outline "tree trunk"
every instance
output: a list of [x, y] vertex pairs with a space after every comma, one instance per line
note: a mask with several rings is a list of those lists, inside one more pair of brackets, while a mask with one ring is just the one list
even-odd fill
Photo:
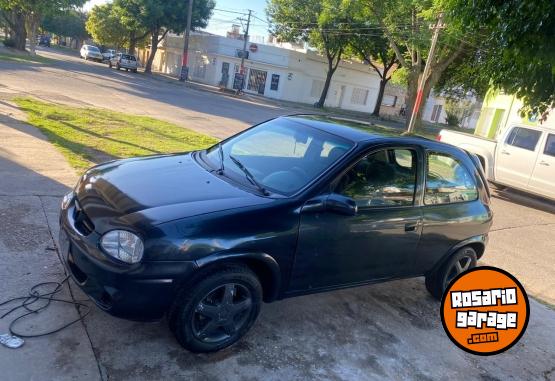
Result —
[[[407, 92], [406, 113], [406, 120], [405, 125], [407, 129], [409, 125], [412, 114], [415, 101], [417, 95], [418, 85], [420, 78], [419, 67], [415, 66], [410, 69], [410, 72], [408, 78]], [[417, 124], [419, 124], [419, 119], [416, 120]]]
[[13, 34], [12, 36], [14, 40], [15, 44], [15, 49], [25, 51], [26, 49], [26, 39], [27, 35], [25, 25], [25, 15], [21, 12], [14, 12], [14, 26], [12, 30]]
[[36, 47], [37, 33], [38, 25], [40, 20], [40, 16], [36, 13], [32, 13], [27, 15], [26, 22], [27, 34], [29, 37], [30, 54], [34, 55], [36, 54], [35, 47]]
[[137, 41], [135, 36], [135, 32], [131, 32], [130, 34], [129, 41], [129, 54], [130, 54], [134, 55]]
[[389, 79], [385, 78], [382, 78], [380, 82], [378, 95], [377, 98], [373, 112], [372, 111], [372, 116], [379, 117], [382, 102], [385, 90], [385, 88]]
[[341, 57], [339, 55], [338, 59], [337, 64], [334, 65], [334, 57], [328, 56], [328, 69], [326, 74], [326, 78], [322, 92], [319, 101], [315, 105], [315, 107], [320, 108], [324, 106], [331, 83], [332, 78], [336, 70]]
[[158, 39], [159, 31], [158, 29], [154, 31], [153, 31], [151, 35], [151, 47], [147, 61], [145, 67], [145, 71], [143, 71], [147, 74], [151, 74], [152, 70], [152, 64], [156, 54], [158, 46]]

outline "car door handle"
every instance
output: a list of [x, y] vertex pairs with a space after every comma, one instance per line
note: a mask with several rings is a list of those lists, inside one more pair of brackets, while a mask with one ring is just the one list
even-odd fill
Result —
[[503, 150], [502, 149], [501, 154], [506, 155], [510, 155], [510, 152], [506, 151], [507, 150]]
[[405, 226], [405, 231], [407, 232], [411, 232], [416, 231], [417, 228], [419, 224], [419, 222], [412, 222], [410, 223], [406, 223]]
[[542, 161], [538, 164], [540, 165], [545, 166], [550, 166], [550, 164], [544, 161]]

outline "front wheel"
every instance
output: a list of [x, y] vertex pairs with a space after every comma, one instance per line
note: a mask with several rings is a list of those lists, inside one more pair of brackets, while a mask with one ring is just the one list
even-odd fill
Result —
[[436, 270], [427, 275], [425, 280], [426, 288], [434, 298], [441, 300], [443, 294], [453, 279], [454, 279], [460, 274], [477, 266], [477, 256], [475, 250], [468, 246], [460, 249], [453, 255], [449, 259], [446, 263]]
[[116, 69], [119, 70], [120, 70], [120, 65], [118, 64], [120, 63], [116, 64]]
[[258, 317], [262, 300], [262, 288], [256, 275], [245, 266], [233, 265], [209, 274], [191, 287], [186, 287], [177, 297], [169, 313], [169, 321], [170, 327], [179, 343], [186, 349], [195, 352], [213, 352], [232, 345], [247, 333]]
[[108, 65], [111, 70], [112, 67], [112, 63], [110, 62], [109, 61]]

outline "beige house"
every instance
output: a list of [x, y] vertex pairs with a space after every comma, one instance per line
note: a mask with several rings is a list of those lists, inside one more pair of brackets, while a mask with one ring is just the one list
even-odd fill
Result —
[[[247, 48], [248, 57], [245, 61], [245, 92], [275, 99], [310, 104], [317, 102], [324, 86], [327, 63], [323, 57], [310, 50], [295, 50], [266, 44], [248, 43]], [[192, 34], [189, 46], [189, 75], [191, 80], [202, 83], [232, 89], [234, 76], [240, 69], [243, 40], [197, 32]], [[368, 113], [372, 112], [378, 95], [379, 77], [368, 65], [352, 61], [342, 61], [333, 77], [325, 106]], [[161, 42], [153, 63], [153, 70], [176, 76], [180, 73], [182, 52], [184, 40], [182, 36], [169, 35]], [[404, 89], [388, 85], [382, 104], [383, 115], [398, 115], [405, 102]], [[138, 59], [144, 63], [148, 55], [148, 49], [139, 50]]]

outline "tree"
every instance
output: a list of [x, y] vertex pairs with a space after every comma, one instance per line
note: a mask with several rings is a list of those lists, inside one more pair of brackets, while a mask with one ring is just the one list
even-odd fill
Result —
[[42, 30], [55, 34], [59, 36], [70, 37], [72, 41], [76, 41], [76, 47], [79, 48], [82, 40], [88, 38], [88, 34], [85, 28], [85, 24], [87, 20], [87, 15], [83, 12], [73, 9], [62, 12], [50, 12], [45, 15], [42, 22], [41, 27]]
[[377, 19], [400, 63], [407, 71], [407, 127], [410, 120], [417, 93], [418, 85], [422, 77], [424, 67], [428, 57], [431, 34], [427, 24], [435, 23], [440, 13], [444, 12], [445, 29], [441, 33], [436, 53], [429, 65], [431, 69], [427, 78], [424, 77], [423, 102], [416, 117], [418, 127], [425, 103], [431, 90], [451, 64], [465, 54], [471, 54], [476, 50], [477, 38], [465, 35], [461, 29], [461, 25], [448, 10], [448, 0], [393, 0], [385, 2], [377, 0], [367, 0], [370, 8]]
[[10, 28], [13, 34], [13, 37], [16, 42], [16, 49], [25, 50], [25, 42], [27, 36], [30, 42], [30, 50], [31, 54], [35, 53], [36, 36], [39, 25], [45, 13], [65, 10], [75, 6], [80, 6], [86, 2], [86, 0], [0, 0], [0, 9], [7, 11], [12, 15], [12, 22]]
[[328, 93], [332, 78], [338, 67], [347, 46], [352, 30], [350, 26], [354, 8], [353, 0], [307, 0], [303, 1], [293, 0], [269, 0], [266, 12], [271, 23], [271, 32], [282, 40], [295, 42], [304, 41], [324, 55], [327, 61], [326, 77], [319, 101], [314, 106], [323, 107]]
[[25, 51], [26, 40], [27, 34], [25, 26], [25, 13], [19, 7], [11, 6], [9, 2], [2, 0], [0, 0], [0, 15], [8, 29], [11, 43], [13, 48]]
[[[555, 106], [555, 2], [551, 0], [506, 0], [501, 2], [494, 0], [474, 0], [471, 7], [466, 0], [445, 0], [452, 18], [457, 19], [466, 35], [479, 35], [484, 48], [480, 52], [480, 56], [473, 62], [464, 62], [456, 69], [457, 81], [444, 81], [453, 88], [457, 83], [470, 89], [478, 84], [492, 85], [522, 99], [525, 107], [522, 111], [529, 114], [543, 114]], [[471, 70], [474, 62], [479, 62], [479, 70], [473, 72], [471, 77], [465, 77]]]
[[[168, 32], [181, 33], [185, 30], [187, 14], [187, 2], [180, 0], [122, 0], [119, 2], [120, 10], [120, 17], [124, 26], [139, 25], [147, 30], [150, 35], [151, 41], [151, 46], [145, 67], [145, 73], [151, 73], [152, 63], [158, 48], [158, 44], [162, 41]], [[193, 4], [192, 25], [192, 29], [206, 27], [215, 5], [214, 0], [195, 0]]]
[[383, 32], [379, 27], [377, 21], [373, 20], [371, 12], [366, 8], [356, 15], [355, 21], [352, 25], [353, 33], [349, 42], [349, 47], [348, 52], [362, 61], [366, 63], [377, 73], [380, 78], [380, 84], [377, 98], [372, 115], [379, 116], [386, 85], [391, 80], [392, 76], [399, 67], [399, 62], [394, 51], [391, 48], [387, 38]]

